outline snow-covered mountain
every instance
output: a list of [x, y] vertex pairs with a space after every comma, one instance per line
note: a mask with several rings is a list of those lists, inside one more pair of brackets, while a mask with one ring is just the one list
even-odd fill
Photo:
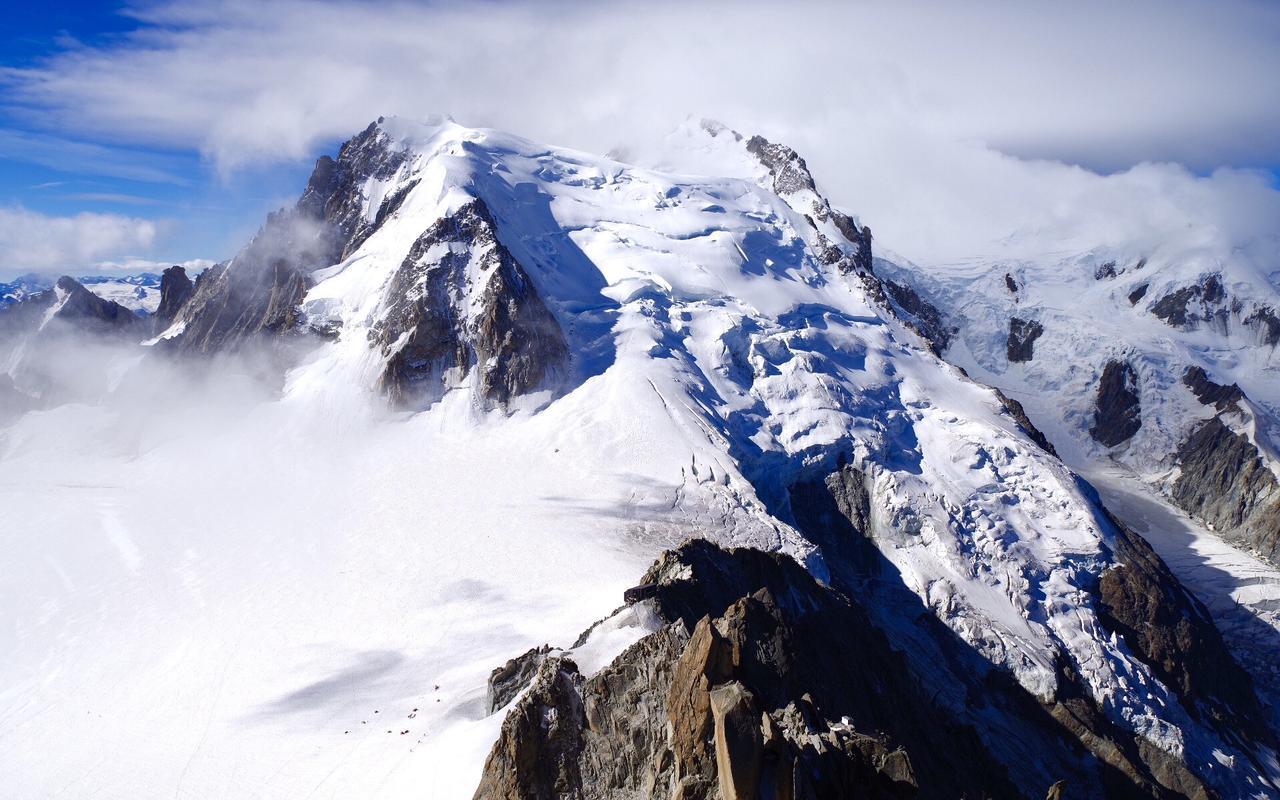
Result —
[[[77, 281], [99, 297], [114, 302], [140, 315], [154, 314], [160, 301], [160, 291], [161, 275], [147, 272], [134, 275], [110, 276], [94, 275], [78, 277]], [[39, 293], [52, 289], [55, 282], [36, 275], [23, 275], [7, 283], [0, 282], [0, 309]]]
[[[827, 201], [801, 157], [784, 146], [711, 124], [689, 127], [675, 143], [725, 178], [658, 171], [439, 120], [381, 119], [319, 163], [296, 207], [275, 214], [238, 256], [174, 290], [137, 371], [204, 357], [266, 359], [282, 371], [277, 400], [216, 416], [216, 437], [187, 424], [120, 424], [113, 412], [60, 407], [24, 416], [6, 430], [0, 470], [6, 509], [25, 523], [3, 534], [14, 560], [0, 599], [18, 620], [4, 673], [0, 741], [23, 797], [61, 786], [74, 793], [309, 796], [544, 796], [736, 796], [771, 763], [787, 763], [793, 790], [814, 741], [835, 754], [816, 781], [838, 796], [842, 769], [921, 796], [1040, 796], [1064, 779], [1072, 796], [1278, 796], [1273, 715], [1224, 644], [1208, 612], [1142, 539], [1111, 516], [1094, 491], [1051, 452], [1072, 445], [1030, 389], [1084, 396], [1074, 383], [1008, 383], [980, 360], [997, 346], [1040, 364], [1056, 326], [1027, 271], [996, 276], [1025, 317], [1013, 342], [998, 307], [960, 319], [961, 295], [990, 280], [985, 267], [954, 283], [873, 257], [871, 230]], [[1104, 439], [1122, 435], [1134, 367], [1113, 370], [1119, 418], [1096, 422]], [[1227, 329], [1265, 340], [1265, 314], [1241, 304]], [[643, 567], [690, 537], [787, 556], [684, 549]], [[1233, 395], [1219, 412], [1235, 432], [1256, 406]], [[64, 734], [81, 710], [91, 722], [91, 745]], [[547, 642], [558, 646], [496, 670], [508, 658]], [[1098, 281], [1129, 286], [1119, 261]], [[1234, 304], [1202, 286], [1194, 302]], [[865, 692], [892, 693], [889, 703], [860, 703]], [[57, 459], [43, 444], [57, 430]]]
[[954, 264], [881, 263], [881, 271], [908, 279], [945, 317], [945, 326], [956, 331], [943, 357], [1019, 401], [1068, 464], [1098, 484], [1118, 511], [1131, 512], [1153, 543], [1210, 606], [1249, 659], [1267, 673], [1270, 693], [1280, 689], [1270, 639], [1254, 646], [1257, 620], [1276, 627], [1280, 588], [1280, 482], [1276, 446], [1280, 432], [1280, 325], [1276, 316], [1280, 303], [1280, 242], [1274, 238], [1241, 242], [1206, 222], [1191, 225], [1180, 237], [1076, 254], [982, 258]]

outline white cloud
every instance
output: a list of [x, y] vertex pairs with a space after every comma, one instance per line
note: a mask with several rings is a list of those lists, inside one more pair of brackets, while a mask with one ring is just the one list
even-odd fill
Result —
[[81, 272], [87, 265], [108, 257], [117, 257], [132, 251], [144, 251], [152, 246], [158, 233], [158, 225], [154, 221], [108, 214], [83, 213], [72, 216], [48, 216], [21, 208], [0, 208], [0, 269], [13, 273], [29, 271], [47, 273], [62, 271]]
[[667, 124], [686, 113], [735, 118], [758, 126], [819, 125], [832, 113], [903, 118], [951, 140], [982, 140], [1008, 153], [1120, 166], [1147, 160], [1177, 160], [1197, 168], [1272, 160], [1280, 156], [1280, 104], [1272, 85], [1280, 69], [1280, 8], [1270, 4], [1165, 2], [1055, 4], [835, 3], [578, 3], [574, 2], [400, 3], [206, 0], [198, 3], [163, 3], [134, 10], [145, 25], [139, 33], [100, 48], [74, 47], [38, 67], [3, 72], [9, 95], [47, 123], [181, 146], [199, 145], [223, 164], [309, 155], [322, 138], [347, 134], [379, 114], [446, 111], [469, 123], [528, 130], [535, 136], [598, 147], [638, 125]]
[[129, 257], [119, 261], [104, 261], [95, 263], [89, 271], [101, 273], [116, 272], [128, 275], [134, 275], [146, 272], [158, 273], [172, 266], [181, 266], [192, 276], [216, 264], [214, 260], [198, 258], [179, 261], [171, 260], [158, 260]]
[[[721, 119], [737, 128], [790, 143], [804, 154], [834, 199], [860, 214], [894, 247], [917, 259], [945, 258], [991, 246], [1014, 233], [1051, 241], [1091, 242], [1125, 229], [1152, 236], [1191, 219], [1249, 217], [1276, 231], [1275, 192], [1257, 175], [1227, 170], [1205, 178], [1153, 162], [1173, 161], [1207, 173], [1223, 165], [1280, 164], [1280, 97], [1273, 85], [1280, 68], [1280, 6], [1244, 0], [1220, 3], [1166, 2], [1042, 4], [867, 3], [578, 3], [571, 0], [416, 4], [403, 3], [206, 0], [196, 3], [154, 3], [135, 9], [141, 31], [98, 48], [75, 46], [34, 67], [0, 72], [6, 98], [28, 110], [33, 124], [79, 136], [91, 131], [123, 142], [199, 149], [224, 171], [278, 160], [314, 158], [322, 145], [357, 131], [378, 115], [447, 112], [464, 124], [499, 127], [538, 139], [600, 152], [660, 135], [688, 114]], [[1058, 162], [1129, 171], [1107, 177]]]

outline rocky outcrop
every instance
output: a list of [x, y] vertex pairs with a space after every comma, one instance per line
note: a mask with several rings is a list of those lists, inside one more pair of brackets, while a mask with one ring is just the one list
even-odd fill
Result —
[[521, 656], [509, 660], [502, 666], [494, 669], [487, 682], [486, 701], [487, 713], [493, 713], [504, 707], [531, 683], [538, 669], [547, 659], [551, 650], [548, 645], [531, 649]]
[[584, 678], [566, 657], [544, 661], [532, 685], [508, 716], [485, 767], [476, 798], [777, 798], [1017, 797], [1004, 769], [984, 752], [975, 733], [932, 703], [927, 688], [913, 680], [899, 655], [856, 602], [819, 583], [788, 557], [749, 550], [725, 550], [698, 540], [664, 555], [643, 579], [655, 589], [648, 601], [668, 625], [625, 651], [597, 675]]
[[[1214, 273], [1205, 276], [1196, 284], [1181, 287], [1168, 293], [1155, 302], [1149, 310], [1172, 327], [1188, 330], [1209, 326], [1225, 334], [1233, 323], [1252, 333], [1258, 345], [1272, 347], [1280, 343], [1280, 319], [1272, 306], [1249, 298], [1229, 295], [1220, 275]], [[1146, 293], [1146, 284], [1129, 297], [1134, 303]]]
[[46, 324], [47, 328], [99, 337], [121, 339], [141, 338], [144, 326], [142, 320], [130, 310], [115, 302], [101, 298], [69, 276], [62, 276], [55, 284], [57, 310]]
[[475, 372], [475, 396], [484, 404], [504, 407], [517, 396], [552, 387], [568, 372], [569, 351], [560, 326], [542, 300], [527, 273], [498, 238], [495, 224], [484, 202], [476, 198], [434, 224], [420, 236], [390, 282], [385, 308], [369, 336], [387, 360], [379, 384], [395, 403], [406, 408], [428, 405]]
[[488, 759], [475, 797], [487, 800], [548, 800], [582, 797], [583, 777], [579, 762], [584, 746], [584, 722], [580, 675], [577, 666], [569, 659], [557, 657], [544, 662], [526, 694], [505, 719], [497, 742]]
[[[989, 751], [1006, 766], [1023, 796], [1043, 796], [1044, 788], [1063, 778], [1072, 788], [1071, 796], [1208, 797], [1208, 790], [1184, 763], [1112, 723], [1069, 663], [1058, 664], [1057, 689], [1051, 698], [1034, 698], [1001, 671], [984, 664], [923, 608], [910, 624], [919, 634], [902, 639], [911, 669], [932, 685], [968, 687], [968, 709], [960, 721], [972, 722]], [[1116, 532], [1116, 565], [1106, 572], [1097, 594], [1099, 619], [1181, 697], [1193, 714], [1247, 752], [1265, 752], [1274, 738], [1246, 674], [1230, 657], [1205, 609], [1180, 586], [1164, 564], [1142, 540], [1123, 528], [1099, 505], [1098, 512]], [[798, 528], [823, 549], [834, 586], [859, 598], [867, 608], [913, 607], [913, 593], [887, 580], [889, 574], [870, 539], [875, 525], [866, 475], [846, 463], [821, 479], [799, 482], [791, 488], [791, 506]], [[1098, 772], [1071, 754], [1074, 748], [1083, 748], [1102, 765]]]
[[1223, 302], [1227, 296], [1220, 277], [1215, 273], [1204, 276], [1199, 283], [1179, 288], [1163, 296], [1151, 306], [1150, 311], [1172, 327], [1190, 329], [1212, 322], [1224, 329], [1229, 313]]
[[1010, 273], [1005, 273], [1004, 278], [1005, 285], [1009, 292], [1016, 295], [1019, 287], [1015, 280]]
[[1246, 397], [1237, 384], [1224, 385], [1213, 382], [1202, 367], [1190, 366], [1184, 373], [1182, 381], [1193, 393], [1201, 403], [1215, 407], [1220, 411], [1238, 407], [1238, 403]]
[[923, 338], [931, 351], [938, 355], [946, 350], [957, 331], [946, 324], [941, 312], [922, 297], [910, 286], [885, 279], [882, 284], [886, 293], [896, 307], [890, 309], [910, 328]]
[[1149, 283], [1142, 283], [1129, 292], [1128, 296], [1129, 305], [1134, 305], [1146, 296], [1149, 287]]
[[1094, 424], [1089, 430], [1093, 439], [1108, 447], [1116, 446], [1130, 439], [1141, 427], [1140, 399], [1138, 391], [1136, 372], [1127, 361], [1112, 360], [1105, 365], [1099, 384], [1095, 403]]
[[746, 143], [746, 149], [760, 161], [768, 170], [772, 178], [772, 189], [777, 195], [784, 196], [806, 190], [816, 193], [816, 185], [805, 161], [791, 148], [781, 144], [773, 143], [757, 135], [749, 138]]
[[[627, 596], [628, 604], [645, 603], [666, 625], [642, 639], [595, 675], [582, 675], [569, 656], [533, 651], [494, 672], [509, 675], [538, 665], [527, 690], [511, 709], [487, 761], [475, 798], [780, 798], [1031, 797], [1211, 797], [1210, 793], [1182, 761], [1109, 722], [1068, 663], [1060, 664], [1056, 697], [1036, 699], [997, 669], [978, 670], [927, 611], [905, 628], [885, 628], [866, 603], [897, 603], [889, 594], [875, 594], [874, 563], [844, 558], [866, 545], [873, 510], [863, 474], [845, 464], [820, 481], [793, 487], [792, 504], [802, 530], [819, 531], [830, 560], [844, 566], [823, 584], [786, 556], [745, 549], [727, 550], [698, 539], [663, 555]], [[1205, 609], [1180, 587], [1166, 567], [1142, 540], [1117, 525], [1117, 565], [1103, 574], [1098, 597], [1100, 621], [1188, 703], [1189, 711], [1245, 750], [1267, 747], [1272, 735], [1247, 675], [1231, 659]], [[938, 702], [940, 682], [972, 685], [969, 704], [961, 711]], [[898, 638], [913, 652], [928, 640], [940, 645], [927, 660], [899, 649]]]
[[310, 275], [317, 269], [335, 264], [361, 244], [406, 196], [403, 192], [384, 200], [374, 221], [366, 221], [363, 212], [366, 201], [361, 190], [367, 179], [393, 177], [407, 156], [376, 123], [343, 145], [337, 158], [320, 157], [303, 193], [293, 208], [272, 213], [252, 241], [229, 262], [205, 271], [196, 282], [193, 294], [181, 314], [182, 332], [167, 345], [182, 352], [211, 353], [238, 350], [252, 343], [284, 344], [281, 334], [304, 334], [300, 304], [311, 282]]
[[1117, 262], [1113, 260], [1102, 263], [1095, 269], [1094, 276], [1095, 280], [1113, 279], [1118, 275], [1117, 268]]
[[1232, 430], [1219, 415], [1199, 425], [1174, 456], [1180, 471], [1170, 490], [1171, 497], [1181, 508], [1207, 522], [1219, 534], [1251, 549], [1280, 565], [1280, 486], [1255, 445], [1243, 434]]
[[1149, 665], [1160, 680], [1179, 694], [1188, 709], [1233, 739], [1238, 735], [1261, 745], [1272, 739], [1263, 709], [1253, 689], [1252, 679], [1232, 658], [1207, 609], [1178, 583], [1177, 579], [1146, 542], [1113, 517], [1107, 517], [1117, 531], [1116, 548], [1117, 565], [1104, 572], [1099, 583], [1099, 617], [1104, 626], [1122, 637], [1136, 655]]
[[1275, 347], [1280, 341], [1280, 318], [1271, 306], [1258, 306], [1244, 319], [1244, 325], [1253, 329], [1257, 332], [1259, 342], [1267, 346]]
[[314, 267], [314, 237], [309, 233], [291, 234], [294, 221], [288, 214], [273, 215], [261, 232], [232, 262], [216, 265], [201, 274], [180, 317], [184, 324], [182, 334], [165, 345], [185, 353], [210, 354], [237, 351], [251, 344], [270, 343], [273, 336], [294, 332], [300, 316], [299, 306], [308, 286], [306, 271], [299, 266], [304, 261]]
[[1009, 362], [1014, 363], [1028, 362], [1032, 360], [1034, 353], [1034, 343], [1044, 332], [1043, 324], [1034, 320], [1024, 320], [1014, 316], [1010, 320], [1007, 342], [1007, 357]]
[[1015, 420], [1026, 435], [1042, 449], [1058, 458], [1058, 453], [1043, 433], [1035, 426], [1026, 413], [1021, 403], [1007, 395], [996, 387], [992, 389], [1004, 408]]
[[364, 218], [365, 201], [360, 188], [369, 179], [389, 179], [404, 165], [408, 151], [394, 145], [380, 126], [385, 121], [381, 118], [341, 146], [336, 160], [326, 155], [318, 159], [307, 186], [296, 207], [296, 213], [305, 218], [324, 221], [331, 229], [333, 249], [330, 260], [335, 262], [355, 251], [402, 203], [413, 185], [408, 185], [401, 191], [383, 200], [371, 221]]
[[183, 267], [175, 265], [163, 271], [160, 283], [160, 301], [154, 316], [154, 332], [158, 334], [166, 330], [194, 293], [194, 283], [187, 275]]

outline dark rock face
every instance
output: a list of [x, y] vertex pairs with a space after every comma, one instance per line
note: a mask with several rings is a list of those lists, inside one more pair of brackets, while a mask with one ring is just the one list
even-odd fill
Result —
[[928, 689], [912, 680], [901, 657], [855, 602], [818, 583], [790, 558], [748, 550], [724, 550], [697, 540], [663, 556], [645, 576], [645, 583], [660, 587], [650, 601], [669, 625], [628, 649], [600, 673], [584, 681], [564, 658], [544, 662], [532, 687], [507, 718], [484, 771], [477, 798], [511, 797], [794, 798], [1017, 797], [1004, 769], [986, 754], [972, 729], [959, 724], [930, 701]]
[[571, 660], [558, 657], [544, 662], [527, 694], [505, 719], [498, 742], [490, 755], [475, 797], [490, 800], [537, 800], [578, 797], [583, 781], [578, 759], [583, 749], [584, 726], [582, 701], [580, 691], [581, 678], [576, 665]]
[[1144, 283], [1138, 286], [1129, 293], [1128, 298], [1131, 305], [1135, 305], [1146, 295], [1150, 284]]
[[161, 299], [155, 314], [155, 333], [162, 333], [173, 321], [194, 292], [194, 282], [188, 277], [184, 268], [176, 265], [163, 271], [160, 286]]
[[1223, 303], [1227, 296], [1219, 275], [1210, 274], [1201, 279], [1200, 283], [1180, 288], [1164, 296], [1151, 306], [1150, 311], [1174, 328], [1191, 329], [1210, 322], [1224, 331], [1231, 312]]
[[56, 282], [56, 288], [65, 294], [65, 299], [51, 322], [72, 330], [90, 335], [120, 338], [141, 338], [144, 325], [142, 320], [130, 310], [114, 302], [100, 298], [71, 277], [63, 276]]
[[1255, 446], [1247, 437], [1232, 430], [1217, 416], [1202, 424], [1177, 451], [1176, 458], [1180, 472], [1171, 490], [1171, 497], [1181, 508], [1209, 523], [1220, 535], [1251, 548], [1274, 563], [1280, 564], [1280, 485]]
[[948, 326], [939, 310], [924, 299], [910, 286], [885, 279], [882, 284], [886, 293], [896, 306], [897, 316], [926, 341], [933, 352], [940, 355], [946, 350], [956, 332], [954, 328]]
[[1042, 449], [1058, 458], [1058, 453], [1043, 433], [1035, 426], [1027, 415], [1023, 406], [1016, 400], [1007, 396], [997, 388], [992, 388], [1004, 408], [1018, 423], [1026, 435]]
[[[1207, 797], [1207, 790], [1183, 763], [1111, 723], [1086, 690], [1071, 664], [1059, 664], [1057, 693], [1050, 701], [1032, 697], [1005, 673], [976, 656], [903, 587], [894, 587], [869, 537], [873, 524], [864, 474], [846, 464], [824, 478], [792, 485], [791, 506], [798, 528], [823, 549], [835, 588], [858, 597], [865, 607], [882, 610], [900, 606], [920, 635], [901, 639], [910, 666], [925, 684], [963, 692], [961, 706], [991, 753], [1006, 766], [1022, 797], [1038, 797], [1057, 781], [1065, 779], [1076, 797]], [[1240, 742], [1238, 731], [1250, 731], [1263, 748], [1273, 739], [1243, 671], [1230, 659], [1203, 607], [1186, 593], [1145, 543], [1117, 526], [1118, 572], [1108, 577], [1107, 600], [1115, 607], [1110, 617], [1101, 609], [1100, 617], [1176, 689], [1185, 689], [1188, 705], [1229, 741]], [[1119, 607], [1133, 596], [1141, 597], [1134, 608]], [[1080, 749], [1093, 755], [1080, 762]], [[902, 622], [894, 621], [887, 630], [898, 630]], [[1114, 523], [1101, 507], [1098, 512]]]
[[1257, 330], [1260, 341], [1265, 345], [1275, 347], [1280, 341], [1280, 319], [1272, 308], [1268, 306], [1255, 308], [1245, 319], [1244, 324]]
[[1095, 270], [1094, 276], [1096, 280], [1101, 280], [1115, 278], [1117, 275], [1117, 263], [1113, 260], [1099, 265]]
[[1110, 517], [1117, 530], [1116, 555], [1121, 564], [1104, 572], [1100, 581], [1098, 611], [1101, 624], [1122, 637], [1137, 656], [1147, 663], [1162, 682], [1176, 691], [1190, 711], [1228, 735], [1237, 732], [1260, 745], [1271, 738], [1263, 710], [1255, 694], [1249, 675], [1233, 660], [1206, 608], [1183, 588], [1169, 570], [1144, 540]]
[[1141, 428], [1140, 400], [1137, 388], [1137, 374], [1127, 361], [1111, 361], [1105, 366], [1099, 385], [1095, 408], [1095, 421], [1090, 430], [1091, 436], [1101, 444], [1110, 447], [1120, 444], [1132, 437]]
[[1202, 404], [1214, 406], [1220, 411], [1237, 406], [1238, 402], [1246, 397], [1237, 384], [1223, 385], [1213, 382], [1208, 376], [1204, 369], [1197, 366], [1191, 366], [1185, 371], [1182, 381], [1195, 395]]
[[[822, 585], [790, 558], [751, 550], [725, 550], [699, 539], [663, 555], [642, 579], [642, 598], [668, 624], [629, 648], [596, 675], [584, 678], [570, 659], [553, 655], [540, 662], [528, 691], [509, 713], [484, 768], [476, 798], [910, 798], [1062, 797], [1210, 797], [1208, 791], [1181, 762], [1111, 724], [1085, 693], [1069, 664], [1061, 667], [1059, 698], [1039, 702], [997, 671], [974, 675], [960, 653], [947, 653], [925, 665], [895, 648], [893, 629], [880, 628], [860, 597], [839, 580]], [[1121, 529], [1117, 542], [1122, 565], [1108, 572], [1100, 589], [1101, 619], [1170, 686], [1196, 698], [1191, 710], [1234, 741], [1264, 745], [1271, 736], [1246, 676], [1229, 657], [1204, 609], [1186, 594], [1144, 543]], [[843, 466], [824, 481], [829, 513], [810, 503], [807, 522], [827, 525], [841, 519], [852, 547], [860, 527], [870, 525], [870, 500], [858, 470]], [[973, 683], [968, 719], [938, 702], [939, 681]], [[908, 639], [933, 636], [927, 614]]]
[[341, 146], [337, 160], [324, 156], [319, 159], [306, 189], [296, 205], [296, 212], [309, 219], [322, 220], [332, 226], [335, 251], [331, 260], [335, 262], [350, 254], [402, 203], [407, 192], [401, 192], [384, 200], [373, 222], [365, 222], [362, 216], [364, 200], [360, 193], [360, 186], [369, 178], [384, 179], [392, 177], [404, 163], [407, 156], [404, 150], [391, 146], [386, 134], [379, 128], [380, 119]]
[[299, 306], [309, 286], [312, 271], [335, 264], [356, 248], [404, 200], [404, 192], [385, 200], [374, 223], [366, 223], [361, 215], [364, 201], [360, 188], [367, 179], [391, 177], [402, 165], [406, 156], [375, 123], [341, 147], [337, 160], [326, 156], [318, 160], [304, 192], [293, 208], [273, 213], [252, 241], [228, 263], [207, 270], [196, 283], [194, 292], [181, 314], [186, 326], [171, 346], [185, 352], [209, 353], [238, 350], [249, 343], [272, 339], [286, 333], [298, 332], [301, 316]]
[[1199, 285], [1181, 288], [1164, 296], [1151, 307], [1151, 312], [1172, 326], [1177, 327], [1182, 327], [1186, 326], [1191, 315], [1188, 307], [1192, 300], [1197, 298], [1202, 294]]
[[537, 670], [548, 657], [551, 647], [544, 645], [538, 648], [533, 648], [522, 655], [493, 670], [488, 681], [486, 696], [486, 705], [488, 713], [493, 713], [504, 707], [522, 690], [531, 683]]
[[477, 198], [423, 232], [391, 281], [385, 315], [369, 334], [388, 360], [380, 384], [395, 403], [408, 407], [429, 404], [474, 370], [478, 370], [477, 393], [482, 401], [505, 407], [513, 397], [553, 386], [567, 371], [570, 352], [558, 323], [544, 304], [527, 273], [498, 239], [495, 224], [484, 202]]
[[[871, 272], [873, 268], [872, 233], [869, 226], [864, 226], [860, 231], [857, 239], [858, 251], [854, 258], [855, 269], [865, 272]], [[848, 219], [841, 214], [839, 219]], [[850, 234], [842, 228], [848, 238]]]
[[[303, 241], [289, 232], [294, 223], [291, 215], [273, 215], [261, 232], [232, 262], [216, 265], [201, 274], [181, 315], [186, 324], [182, 334], [167, 345], [181, 352], [209, 354], [238, 350], [251, 343], [266, 341], [269, 337], [294, 331], [299, 318], [299, 306], [308, 287], [306, 271], [300, 268], [298, 259], [303, 258], [316, 267], [314, 241]], [[301, 239], [312, 238], [303, 232]]]
[[1027, 362], [1032, 360], [1034, 353], [1034, 343], [1044, 332], [1043, 325], [1036, 320], [1024, 320], [1017, 317], [1011, 317], [1007, 342], [1007, 360], [1012, 363]]
[[746, 143], [747, 150], [758, 158], [763, 165], [769, 170], [773, 178], [773, 191], [777, 194], [783, 196], [804, 190], [816, 191], [815, 183], [804, 159], [792, 149], [784, 145], [772, 143], [760, 136], [752, 136]]
[[1005, 272], [1004, 279], [1006, 287], [1010, 293], [1017, 294], [1018, 290], [1018, 286], [1011, 274]]

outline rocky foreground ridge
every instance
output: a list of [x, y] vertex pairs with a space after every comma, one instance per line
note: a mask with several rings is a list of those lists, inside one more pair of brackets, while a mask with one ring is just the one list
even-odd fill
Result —
[[[964, 674], [973, 655], [919, 616], [910, 632], [886, 625], [867, 608], [875, 596], [846, 581], [823, 584], [786, 556], [694, 540], [660, 557], [614, 616], [642, 613], [655, 629], [595, 674], [583, 675], [568, 652], [539, 647], [495, 670], [490, 682], [490, 704], [507, 715], [474, 797], [478, 798], [715, 798], [864, 798], [1217, 797], [1183, 765], [1108, 724], [1102, 711], [1066, 682], [1058, 697], [1038, 700], [996, 673]], [[1116, 614], [1108, 624], [1189, 691], [1210, 700], [1202, 709], [1242, 737], [1267, 735], [1246, 677], [1225, 653], [1204, 611], [1179, 593], [1159, 561], [1139, 542], [1126, 539], [1126, 565], [1117, 568], [1102, 594]], [[915, 646], [904, 640], [923, 635], [940, 648], [942, 663], [926, 664], [903, 652]], [[967, 686], [969, 707], [956, 708], [942, 700], [941, 680]], [[1005, 712], [999, 730], [988, 724], [992, 706]]]

